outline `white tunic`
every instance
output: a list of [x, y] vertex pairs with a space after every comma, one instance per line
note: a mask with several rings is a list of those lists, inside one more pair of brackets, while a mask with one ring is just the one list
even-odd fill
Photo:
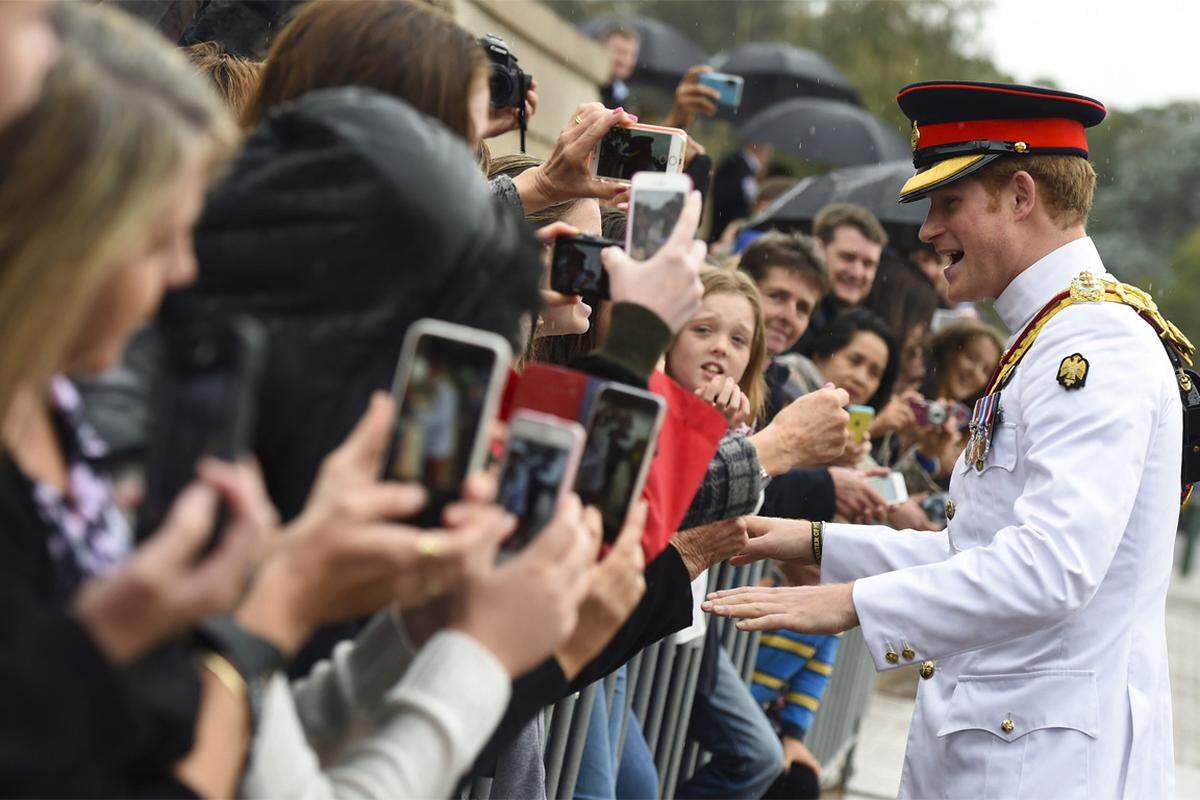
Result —
[[[932, 660], [937, 668], [920, 685], [908, 742], [900, 795], [915, 798], [1174, 798], [1172, 722], [1164, 615], [1179, 510], [1182, 410], [1170, 362], [1153, 329], [1130, 308], [1112, 303], [1072, 305], [1048, 322], [1001, 394], [1002, 419], [981, 473], [960, 457], [949, 487], [955, 512], [946, 532], [933, 534], [866, 526], [827, 525], [821, 577], [824, 582], [856, 581], [852, 594], [868, 648], [879, 670]], [[1110, 280], [1090, 239], [1084, 237], [1054, 251], [1018, 276], [996, 302], [996, 309], [1012, 331], [1018, 331], [1083, 269]], [[1078, 352], [1090, 363], [1084, 387], [1067, 391], [1056, 379], [1063, 359]], [[886, 654], [911, 648], [916, 655], [891, 663]]]

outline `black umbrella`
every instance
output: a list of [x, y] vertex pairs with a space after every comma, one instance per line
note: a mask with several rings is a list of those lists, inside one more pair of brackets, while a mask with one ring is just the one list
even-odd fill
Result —
[[915, 247], [917, 231], [923, 222], [929, 205], [928, 199], [900, 205], [897, 198], [902, 185], [915, 171], [909, 158], [877, 164], [847, 167], [819, 176], [806, 178], [779, 198], [748, 223], [751, 228], [809, 229], [812, 221], [821, 208], [832, 202], [850, 202], [867, 208], [883, 223], [894, 243], [903, 248]]
[[874, 163], [905, 157], [910, 151], [898, 134], [862, 108], [837, 100], [822, 98], [797, 98], [781, 102], [755, 115], [739, 127], [738, 136], [741, 141], [769, 143], [783, 153], [812, 161], [839, 166]]
[[615, 25], [631, 28], [637, 32], [640, 42], [637, 67], [629, 82], [633, 84], [643, 83], [659, 87], [672, 92], [681, 78], [691, 66], [707, 63], [708, 55], [704, 50], [673, 27], [656, 19], [638, 16], [604, 15], [587, 20], [582, 26], [582, 30], [596, 40], [607, 29]]
[[722, 111], [722, 115], [729, 117], [735, 114], [740, 118], [747, 118], [782, 100], [799, 97], [825, 97], [858, 104], [860, 100], [857, 92], [847, 78], [822, 56], [814, 51], [792, 45], [779, 43], [750, 43], [719, 53], [709, 62], [716, 71], [741, 75], [745, 80], [742, 103], [736, 112]]

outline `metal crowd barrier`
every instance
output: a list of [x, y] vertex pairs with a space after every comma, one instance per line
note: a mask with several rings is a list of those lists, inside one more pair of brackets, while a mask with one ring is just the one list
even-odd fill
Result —
[[[687, 733], [704, 649], [704, 636], [680, 644], [673, 635], [644, 649], [628, 663], [624, 704], [619, 708], [613, 708], [615, 674], [610, 676], [544, 710], [546, 787], [548, 798], [572, 798], [578, 775], [595, 694], [603, 691], [610, 713], [622, 716], [615, 752], [622, 752], [631, 712], [640, 722], [658, 772], [660, 797], [668, 798], [709, 759]], [[841, 781], [875, 682], [875, 672], [858, 629], [844, 635], [830, 681], [805, 743], [822, 765], [827, 785]], [[739, 631], [732, 620], [708, 617], [707, 625], [716, 626], [722, 645], [747, 684], [753, 675], [760, 635]], [[734, 568], [725, 562], [709, 570], [709, 591], [757, 583], [765, 572], [763, 563]], [[490, 800], [491, 780], [477, 780], [466, 795], [473, 800]]]

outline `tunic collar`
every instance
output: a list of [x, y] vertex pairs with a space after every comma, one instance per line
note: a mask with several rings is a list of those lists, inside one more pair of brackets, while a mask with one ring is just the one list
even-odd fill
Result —
[[997, 313], [1005, 324], [1015, 336], [1051, 298], [1068, 288], [1072, 279], [1085, 270], [1089, 271], [1098, 279], [1107, 275], [1099, 254], [1091, 238], [1085, 236], [1061, 246], [1036, 262], [1018, 275], [1000, 295], [994, 306]]

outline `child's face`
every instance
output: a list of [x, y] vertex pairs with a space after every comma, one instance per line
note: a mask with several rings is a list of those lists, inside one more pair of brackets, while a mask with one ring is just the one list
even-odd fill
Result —
[[714, 376], [723, 375], [729, 376], [740, 383], [749, 363], [755, 327], [755, 316], [750, 301], [740, 294], [722, 292], [710, 294], [704, 298], [702, 310], [683, 327], [667, 355], [668, 373], [687, 390], [692, 391], [707, 385]]

